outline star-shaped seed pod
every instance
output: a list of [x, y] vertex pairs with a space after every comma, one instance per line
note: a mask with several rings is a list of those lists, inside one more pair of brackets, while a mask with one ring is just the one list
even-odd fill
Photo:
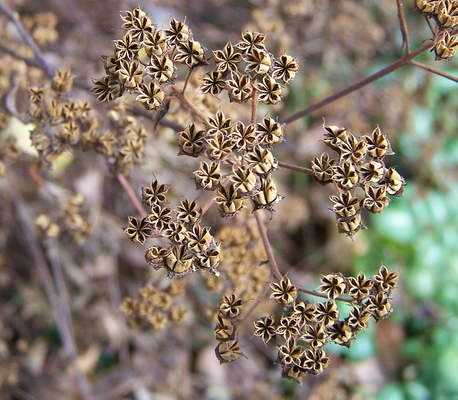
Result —
[[239, 64], [242, 58], [240, 53], [236, 51], [232, 44], [229, 42], [224, 46], [223, 50], [219, 50], [213, 51], [214, 59], [218, 72], [224, 73], [229, 72], [237, 72], [238, 68], [238, 64]]
[[223, 131], [218, 131], [208, 137], [207, 142], [207, 150], [206, 154], [210, 159], [219, 161], [225, 159], [231, 155], [234, 143], [230, 135], [228, 135]]
[[276, 334], [284, 337], [285, 340], [289, 340], [290, 338], [295, 337], [299, 334], [300, 328], [299, 323], [298, 325], [298, 320], [292, 317], [282, 317], [280, 320], [276, 330]]
[[305, 353], [305, 357], [304, 366], [309, 372], [316, 375], [322, 372], [324, 368], [328, 366], [329, 359], [323, 349], [319, 348], [315, 349], [307, 349]]
[[195, 178], [197, 186], [205, 190], [213, 191], [218, 188], [222, 176], [221, 175], [220, 165], [219, 162], [208, 162], [202, 161], [198, 169], [194, 173]]
[[229, 340], [227, 341], [219, 342], [215, 350], [216, 356], [220, 362], [222, 364], [235, 361], [244, 354], [241, 352], [239, 344], [237, 340]]
[[280, 123], [269, 117], [265, 117], [262, 122], [256, 124], [256, 135], [259, 142], [263, 145], [267, 146], [271, 146], [282, 141], [283, 139], [283, 131], [282, 127]]
[[436, 38], [436, 43], [434, 49], [436, 55], [436, 59], [447, 60], [453, 58], [455, 54], [458, 47], [458, 34], [451, 34], [448, 30], [444, 30], [438, 34]]
[[152, 22], [146, 14], [142, 14], [141, 16], [135, 17], [124, 23], [123, 28], [128, 31], [128, 34], [132, 36], [133, 40], [139, 43], [142, 43], [147, 33], [152, 33], [154, 29]]
[[178, 43], [177, 47], [178, 51], [174, 58], [176, 62], [186, 64], [190, 69], [204, 62], [204, 51], [201, 44], [197, 41], [193, 40], [188, 40], [183, 42]]
[[371, 317], [371, 313], [369, 309], [365, 304], [360, 306], [354, 306], [347, 319], [347, 323], [353, 332], [357, 332], [363, 329], [366, 329], [368, 325], [370, 317]]
[[247, 195], [255, 190], [257, 186], [257, 182], [256, 175], [247, 167], [235, 167], [234, 165], [230, 179], [242, 196]]
[[232, 132], [233, 128], [232, 118], [226, 118], [225, 114], [221, 111], [219, 111], [213, 116], [208, 118], [207, 123], [209, 127], [207, 132], [209, 136], [215, 135], [218, 131], [224, 133], [228, 135]]
[[338, 195], [331, 195], [329, 198], [333, 206], [332, 210], [338, 217], [342, 218], [346, 218], [355, 216], [360, 210], [360, 200], [352, 195], [351, 192], [342, 192]]
[[346, 140], [349, 134], [346, 128], [332, 125], [324, 125], [323, 123], [323, 127], [326, 131], [324, 136], [323, 141], [326, 145], [335, 151], [339, 152], [339, 145], [341, 142]]
[[385, 177], [386, 185], [386, 191], [388, 194], [397, 196], [402, 194], [405, 184], [405, 182], [401, 175], [393, 168], [389, 168], [386, 173]]
[[150, 207], [152, 207], [156, 205], [161, 206], [166, 202], [167, 198], [166, 196], [169, 189], [168, 185], [160, 184], [157, 180], [153, 179], [151, 184], [142, 188], [142, 201]]
[[270, 297], [278, 303], [283, 305], [290, 304], [294, 302], [297, 296], [297, 291], [296, 287], [292, 284], [291, 280], [285, 275], [279, 282], [271, 282], [270, 287], [272, 292]]
[[194, 259], [193, 255], [188, 251], [185, 245], [181, 245], [177, 246], [173, 246], [170, 252], [164, 259], [164, 266], [172, 276], [179, 274], [183, 274], [190, 271], [193, 263]]
[[347, 282], [348, 294], [352, 297], [359, 302], [368, 297], [373, 286], [373, 282], [371, 279], [367, 279], [364, 274], [360, 273], [355, 277], [348, 278]]
[[182, 42], [188, 40], [191, 36], [190, 31], [188, 26], [182, 22], [175, 19], [171, 19], [169, 27], [165, 32], [166, 38], [170, 45], [175, 46]]
[[385, 292], [389, 292], [396, 287], [398, 279], [398, 273], [388, 271], [386, 266], [382, 265], [377, 273], [374, 277], [375, 285]]
[[145, 259], [147, 263], [151, 265], [154, 269], [159, 269], [163, 267], [163, 261], [166, 256], [170, 253], [170, 248], [166, 248], [158, 246], [151, 246], [146, 250], [145, 255]]
[[359, 177], [355, 167], [351, 162], [345, 160], [342, 164], [335, 166], [334, 170], [333, 181], [343, 190], [349, 190], [353, 188], [359, 181]]
[[383, 135], [379, 127], [376, 127], [372, 132], [370, 136], [368, 135], [363, 138], [367, 144], [367, 151], [370, 156], [374, 158], [380, 159], [384, 157], [388, 153], [389, 149], [389, 142], [385, 135]]
[[206, 144], [206, 138], [207, 134], [203, 129], [199, 129], [193, 122], [182, 131], [178, 133], [178, 144], [180, 148], [180, 154], [182, 154], [193, 157], [197, 157], [205, 150]]
[[160, 231], [165, 230], [168, 226], [172, 219], [172, 214], [171, 209], [157, 205], [153, 205], [151, 211], [151, 212], [148, 216], [148, 220], [152, 225], [156, 229]]
[[208, 250], [210, 246], [213, 241], [213, 237], [210, 233], [209, 229], [198, 224], [195, 224], [190, 231], [188, 235], [188, 246], [191, 251], [198, 253], [204, 252]]
[[389, 198], [387, 197], [386, 188], [385, 186], [372, 186], [368, 185], [365, 189], [365, 197], [363, 201], [363, 206], [368, 210], [373, 213], [378, 213], [382, 212], [384, 208], [388, 206], [389, 202]]
[[150, 65], [145, 68], [145, 72], [150, 75], [160, 83], [164, 83], [168, 81], [172, 78], [174, 74], [175, 68], [173, 61], [165, 54], [159, 56], [154, 53], [151, 57]]
[[232, 319], [239, 317], [241, 312], [241, 308], [243, 304], [243, 300], [234, 294], [230, 294], [232, 295], [225, 296], [220, 304], [219, 309], [223, 316]]
[[338, 318], [339, 314], [337, 306], [334, 301], [328, 301], [323, 303], [318, 303], [317, 306], [315, 315], [317, 322], [325, 327], [332, 325]]
[[165, 32], [161, 30], [155, 30], [151, 32], [146, 32], [143, 41], [143, 45], [147, 55], [151, 58], [154, 55], [158, 57], [163, 56], [166, 52], [167, 48], [167, 44]]
[[383, 179], [385, 171], [384, 165], [378, 161], [372, 160], [360, 166], [359, 171], [361, 181], [365, 183], [379, 183]]
[[188, 234], [187, 230], [185, 226], [179, 223], [175, 222], [170, 222], [167, 226], [163, 231], [164, 236], [165, 236], [172, 242], [178, 244], [186, 244], [187, 234]]
[[327, 275], [322, 275], [321, 280], [320, 291], [326, 294], [329, 298], [333, 300], [342, 295], [345, 291], [346, 287], [346, 283], [344, 278], [339, 274], [329, 274]]
[[138, 41], [133, 38], [131, 34], [127, 33], [123, 39], [115, 41], [114, 46], [117, 59], [120, 60], [130, 61], [134, 59], [139, 50], [139, 46]]
[[165, 95], [158, 83], [153, 81], [147, 84], [140, 84], [138, 87], [138, 91], [139, 93], [136, 99], [138, 101], [148, 110], [158, 110], [164, 101]]
[[265, 176], [269, 175], [272, 171], [276, 169], [278, 165], [278, 161], [274, 157], [271, 151], [257, 144], [252, 150], [245, 153], [245, 159], [253, 170], [253, 172], [260, 176]]
[[247, 32], [242, 33], [242, 40], [237, 43], [236, 47], [241, 50], [245, 54], [250, 53], [253, 49], [260, 50], [265, 50], [264, 40], [265, 42], [265, 35], [261, 33], [257, 32], [251, 32], [247, 31]]
[[354, 135], [348, 134], [344, 140], [340, 140], [337, 145], [339, 149], [341, 161], [348, 161], [354, 164], [357, 164], [361, 162], [365, 156], [367, 151], [367, 145], [365, 140], [358, 140]]
[[216, 325], [214, 329], [215, 335], [216, 340], [221, 341], [226, 341], [234, 339], [236, 329], [233, 323], [228, 318], [224, 318], [221, 314], [217, 314]]
[[314, 157], [311, 164], [311, 168], [313, 172], [315, 179], [322, 184], [326, 184], [332, 182], [333, 177], [334, 175], [335, 161], [330, 158], [327, 153], [323, 153], [319, 156]]
[[352, 330], [349, 325], [346, 321], [338, 321], [326, 329], [329, 335], [329, 338], [337, 344], [342, 346], [349, 347], [353, 338], [353, 334]]
[[142, 70], [138, 61], [134, 60], [133, 61], [123, 60], [121, 63], [121, 67], [118, 72], [118, 76], [119, 80], [124, 87], [128, 89], [134, 89], [138, 87], [142, 81], [143, 77]]
[[306, 342], [313, 348], [318, 348], [323, 346], [327, 341], [328, 336], [326, 331], [324, 327], [320, 324], [312, 324], [306, 326], [305, 332], [302, 339]]
[[252, 124], [245, 125], [242, 121], [238, 121], [235, 126], [233, 133], [232, 131], [232, 136], [234, 144], [234, 150], [241, 152], [250, 151], [254, 146], [256, 141], [255, 126]]
[[244, 60], [246, 64], [246, 72], [255, 76], [264, 75], [268, 73], [270, 69], [272, 64], [272, 60], [269, 54], [264, 50], [259, 50], [254, 48], [244, 56]]
[[385, 293], [381, 292], [369, 298], [369, 309], [373, 317], [378, 320], [385, 318], [390, 314], [392, 310], [392, 306], [389, 300], [389, 297]]
[[350, 237], [353, 237], [357, 232], [363, 228], [361, 214], [357, 214], [351, 217], [345, 218], [338, 218], [337, 221], [337, 226], [338, 232], [346, 235]]
[[245, 203], [244, 199], [241, 197], [234, 184], [228, 185], [222, 185], [219, 187], [215, 201], [222, 216], [228, 217], [234, 215], [244, 207]]
[[281, 87], [270, 75], [265, 75], [262, 80], [256, 83], [256, 87], [258, 91], [258, 100], [263, 103], [270, 104], [276, 104], [280, 102], [282, 93], [281, 92]]
[[194, 224], [198, 222], [201, 218], [202, 210], [198, 205], [196, 201], [191, 201], [187, 199], [183, 199], [179, 204], [176, 210], [176, 214], [178, 221], [187, 224]]
[[210, 94], [215, 96], [221, 93], [224, 88], [226, 87], [226, 83], [221, 72], [215, 71], [211, 71], [202, 78], [202, 82], [200, 88], [204, 94], [205, 93]]
[[260, 187], [259, 192], [254, 195], [252, 199], [254, 204], [255, 209], [259, 209], [263, 208], [272, 209], [274, 205], [280, 201], [281, 197], [278, 193], [277, 187], [274, 180], [270, 175], [266, 177], [261, 177], [260, 182]]
[[150, 223], [146, 217], [140, 220], [134, 217], [130, 216], [128, 219], [128, 224], [124, 231], [132, 241], [137, 242], [143, 244], [147, 238], [151, 237], [152, 233], [152, 227]]
[[294, 58], [288, 55], [282, 55], [274, 61], [272, 75], [274, 79], [283, 81], [286, 84], [290, 82], [294, 78], [296, 73], [299, 69], [299, 65]]
[[246, 102], [252, 97], [253, 91], [253, 86], [251, 80], [249, 76], [241, 73], [231, 73], [231, 79], [226, 81], [229, 98], [231, 102], [236, 102], [241, 103]]
[[294, 304], [291, 316], [298, 319], [300, 326], [314, 322], [315, 322], [315, 318], [316, 306], [311, 303], [306, 303], [301, 301]]
[[262, 339], [266, 344], [275, 336], [276, 332], [276, 325], [274, 319], [270, 316], [267, 316], [260, 318], [254, 322], [254, 335], [262, 338]]
[[291, 338], [284, 344], [278, 347], [278, 358], [283, 366], [289, 366], [293, 364], [298, 364], [301, 358], [304, 353], [304, 348], [298, 344], [294, 338]]

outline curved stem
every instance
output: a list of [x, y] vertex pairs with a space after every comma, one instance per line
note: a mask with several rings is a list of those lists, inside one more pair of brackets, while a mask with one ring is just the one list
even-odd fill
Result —
[[120, 173], [116, 175], [118, 182], [119, 182], [126, 193], [131, 203], [143, 218], [147, 215], [143, 207], [134, 190], [131, 185], [127, 180], [124, 175]]
[[298, 111], [281, 121], [286, 124], [289, 124], [305, 116], [314, 112], [319, 109], [328, 105], [341, 98], [346, 96], [379, 79], [387, 75], [408, 64], [411, 60], [432, 47], [432, 42], [430, 39], [427, 43], [415, 51], [404, 56], [395, 62], [367, 77], [362, 79], [339, 91], [317, 102], [302, 110]]

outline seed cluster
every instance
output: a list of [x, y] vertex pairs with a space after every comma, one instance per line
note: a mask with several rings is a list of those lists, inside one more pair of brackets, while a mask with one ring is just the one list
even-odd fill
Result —
[[44, 238], [55, 238], [60, 236], [65, 233], [69, 235], [74, 241], [80, 244], [86, 240], [91, 233], [92, 227], [88, 220], [84, 197], [80, 193], [73, 194], [61, 208], [56, 216], [49, 215], [44, 213], [37, 216], [35, 224]]
[[[381, 266], [377, 274], [371, 278], [366, 278], [362, 273], [355, 277], [345, 277], [340, 274], [331, 274], [322, 276], [320, 290], [328, 299], [320, 303], [310, 303], [299, 298], [299, 291], [286, 275], [282, 280], [271, 284], [271, 299], [282, 306], [282, 312], [277, 321], [273, 315], [264, 316], [254, 322], [254, 334], [260, 337], [267, 344], [273, 339], [277, 339], [278, 361], [282, 367], [283, 376], [299, 381], [307, 374], [319, 374], [327, 367], [329, 360], [323, 347], [328, 343], [333, 342], [339, 345], [349, 347], [358, 333], [367, 327], [371, 317], [377, 321], [388, 316], [392, 309], [390, 301], [392, 289], [396, 286], [398, 277], [396, 273], [388, 271], [385, 266]], [[336, 302], [339, 296], [346, 296], [351, 303], [352, 309], [346, 318], [341, 318]]]
[[335, 183], [337, 194], [330, 196], [330, 200], [333, 205], [332, 210], [336, 216], [338, 230], [349, 236], [356, 234], [362, 227], [361, 211], [364, 209], [372, 213], [380, 213], [390, 202], [389, 196], [401, 195], [405, 184], [404, 180], [394, 168], [386, 166], [384, 159], [386, 155], [392, 154], [388, 140], [378, 127], [374, 129], [372, 133], [359, 139], [346, 129], [335, 126], [324, 126], [326, 133], [323, 140], [326, 145], [338, 154], [339, 158], [335, 160], [326, 153], [317, 156], [312, 160], [311, 169], [314, 176], [321, 184]]
[[182, 323], [185, 319], [188, 311], [186, 306], [181, 302], [178, 296], [184, 294], [185, 286], [183, 281], [170, 281], [165, 288], [159, 288], [150, 286], [146, 286], [140, 289], [136, 297], [125, 297], [120, 309], [126, 316], [131, 326], [136, 328], [148, 326], [156, 331], [163, 330], [170, 324], [177, 324]]
[[[93, 150], [105, 157], [109, 166], [118, 172], [126, 174], [142, 159], [147, 133], [142, 124], [128, 113], [124, 105], [120, 103], [113, 106], [108, 113], [108, 118], [104, 119], [95, 111], [87, 101], [73, 100], [70, 95], [73, 85], [73, 77], [68, 70], [58, 70], [50, 85], [30, 89], [30, 108], [29, 112], [34, 128], [31, 133], [32, 144], [37, 151], [42, 162], [49, 163], [65, 151], [78, 149]], [[107, 120], [107, 126], [103, 126], [103, 120]]]
[[149, 239], [155, 239], [168, 243], [165, 245], [155, 244], [147, 248], [145, 255], [146, 261], [156, 270], [164, 267], [170, 277], [180, 276], [193, 271], [204, 270], [219, 275], [217, 269], [220, 263], [220, 245], [210, 233], [210, 229], [201, 224], [202, 211], [197, 202], [186, 199], [182, 200], [174, 210], [167, 206], [167, 194], [169, 187], [153, 180], [151, 184], [142, 188], [142, 199], [145, 205], [150, 209], [150, 213], [144, 218], [129, 217], [125, 232], [131, 240], [142, 245]]
[[109, 56], [103, 57], [104, 66], [106, 74], [103, 78], [95, 81], [93, 91], [100, 102], [108, 102], [120, 97], [127, 92], [134, 94], [137, 100], [148, 110], [158, 110], [163, 103], [166, 96], [165, 90], [176, 79], [177, 66], [181, 64], [190, 69], [205, 63], [204, 49], [200, 43], [194, 39], [191, 31], [185, 23], [172, 19], [169, 28], [165, 30], [157, 29], [145, 12], [137, 8], [126, 13], [122, 18], [125, 33], [123, 38], [114, 42], [114, 52]]
[[[15, 160], [19, 157], [20, 151], [17, 145], [15, 137], [8, 137], [0, 141], [0, 177], [3, 177], [6, 173], [7, 168], [6, 165], [10, 162]], [[2, 127], [0, 122], [0, 124], [0, 130]], [[1, 119], [1, 114], [0, 117]]]
[[437, 28], [435, 35], [435, 42], [434, 49], [437, 59], [450, 59], [455, 55], [458, 45], [458, 34], [456, 29], [458, 26], [458, 0], [416, 0], [415, 3], [417, 8], [426, 15], [426, 17], [434, 22]]

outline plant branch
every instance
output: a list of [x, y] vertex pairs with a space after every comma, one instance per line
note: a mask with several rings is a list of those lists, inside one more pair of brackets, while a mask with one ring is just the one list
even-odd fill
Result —
[[410, 44], [409, 33], [406, 19], [405, 14], [405, 8], [403, 0], [396, 0], [398, 16], [403, 43], [403, 49], [405, 54], [409, 54], [410, 52]]
[[418, 62], [414, 61], [410, 61], [411, 66], [412, 65], [420, 68], [431, 73], [438, 75], [458, 83], [458, 77], [452, 75], [443, 71], [441, 71], [435, 68], [425, 64]]
[[266, 228], [261, 216], [260, 213], [261, 209], [254, 212], [254, 214], [258, 228], [263, 244], [265, 250], [268, 258], [271, 270], [273, 277], [279, 280], [282, 279], [282, 275], [280, 271], [274, 255], [273, 250], [268, 237]]
[[310, 175], [314, 175], [313, 171], [311, 169], [297, 165], [279, 161], [278, 164], [278, 166], [282, 168], [291, 170], [304, 173]]
[[125, 177], [125, 176], [120, 173], [116, 175], [116, 177], [121, 186], [126, 193], [130, 201], [133, 206], [143, 218], [147, 215], [142, 205], [135, 192], [135, 191], [131, 185]]
[[[299, 288], [297, 290], [300, 292], [310, 295], [326, 299], [328, 299], [328, 296], [319, 292], [312, 290], [311, 290]], [[343, 297], [337, 297], [335, 300], [346, 302], [351, 304], [353, 301], [351, 299]]]
[[427, 43], [415, 51], [405, 55], [393, 63], [369, 76], [360, 80], [341, 90], [317, 102], [302, 110], [296, 112], [281, 121], [286, 124], [289, 124], [305, 116], [314, 112], [319, 109], [328, 105], [341, 98], [346, 96], [379, 79], [391, 73], [408, 64], [411, 60], [432, 47], [432, 42], [430, 39]]
[[42, 52], [30, 34], [24, 27], [20, 20], [14, 12], [2, 1], [0, 4], [0, 12], [8, 18], [8, 20], [14, 24], [23, 42], [25, 42], [31, 49], [34, 55], [35, 60], [38, 65], [45, 71], [48, 76], [54, 76], [54, 69], [48, 62], [45, 58]]

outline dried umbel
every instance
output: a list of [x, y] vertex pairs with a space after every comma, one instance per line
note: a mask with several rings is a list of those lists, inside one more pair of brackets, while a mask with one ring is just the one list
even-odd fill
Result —
[[378, 127], [373, 130], [371, 134], [358, 138], [346, 129], [335, 126], [323, 126], [326, 132], [323, 142], [337, 154], [338, 158], [332, 159], [326, 152], [312, 159], [311, 171], [316, 179], [323, 184], [333, 183], [336, 188], [336, 194], [329, 196], [332, 204], [332, 210], [335, 214], [339, 231], [349, 236], [356, 234], [363, 226], [361, 214], [363, 210], [376, 214], [382, 212], [389, 204], [391, 196], [398, 196], [402, 194], [405, 184], [404, 180], [395, 169], [386, 165], [384, 156], [392, 154], [389, 142], [387, 138]]
[[55, 238], [65, 234], [71, 237], [76, 243], [81, 244], [88, 238], [92, 230], [92, 226], [88, 219], [88, 213], [86, 204], [84, 197], [79, 193], [71, 193], [61, 205], [57, 211], [51, 211], [48, 213], [39, 214], [35, 220], [35, 224], [43, 238]]
[[104, 156], [109, 166], [117, 172], [128, 173], [134, 165], [141, 160], [147, 136], [146, 131], [139, 121], [129, 114], [123, 104], [117, 103], [108, 113], [108, 118], [104, 118], [86, 101], [72, 99], [73, 77], [68, 70], [58, 70], [50, 85], [30, 88], [30, 104], [29, 115], [34, 128], [31, 132], [31, 141], [43, 163], [49, 164], [65, 151], [72, 151], [77, 149], [88, 150], [93, 150]]
[[163, 331], [170, 325], [176, 325], [184, 322], [188, 311], [186, 307], [178, 296], [184, 292], [185, 288], [183, 281], [171, 281], [162, 288], [147, 286], [140, 289], [136, 297], [125, 297], [120, 308], [127, 318], [131, 326], [136, 328], [145, 327], [149, 327], [155, 331]]
[[[254, 334], [262, 339], [266, 343], [275, 343], [278, 353], [278, 361], [282, 367], [283, 376], [299, 381], [307, 374], [319, 374], [329, 365], [329, 359], [325, 352], [324, 347], [327, 343], [333, 342], [341, 346], [349, 347], [360, 331], [366, 328], [371, 318], [377, 321], [387, 317], [392, 310], [391, 301], [392, 290], [396, 287], [398, 275], [389, 271], [385, 266], [381, 266], [378, 272], [370, 279], [361, 274], [355, 278], [351, 277], [347, 278], [340, 274], [322, 275], [320, 290], [322, 294], [328, 300], [318, 303], [311, 303], [301, 298], [300, 292], [288, 277], [284, 277], [278, 282], [271, 282], [271, 299], [278, 303], [282, 306], [281, 314], [276, 318], [272, 315], [263, 316], [254, 322]], [[340, 300], [344, 300], [351, 304], [351, 310], [346, 317], [340, 317], [336, 302]]]
[[457, 30], [458, 24], [458, 2], [455, 0], [416, 0], [415, 3], [417, 8], [422, 12], [423, 12], [428, 20], [433, 21], [437, 28], [435, 32], [434, 45], [434, 50], [437, 59], [447, 60], [452, 58], [455, 54], [458, 46], [458, 34]]
[[[173, 211], [169, 206], [166, 197], [169, 187], [153, 180], [151, 184], [142, 189], [142, 201], [151, 211], [144, 218], [129, 217], [125, 232], [128, 237], [134, 242], [144, 245], [148, 244], [145, 256], [146, 262], [152, 266], [155, 270], [165, 268], [169, 277], [180, 276], [198, 270], [204, 270], [219, 275], [217, 269], [220, 263], [220, 245], [210, 233], [210, 229], [201, 224], [202, 211], [197, 202], [186, 199], [182, 200]], [[160, 243], [149, 243], [153, 239]]]

